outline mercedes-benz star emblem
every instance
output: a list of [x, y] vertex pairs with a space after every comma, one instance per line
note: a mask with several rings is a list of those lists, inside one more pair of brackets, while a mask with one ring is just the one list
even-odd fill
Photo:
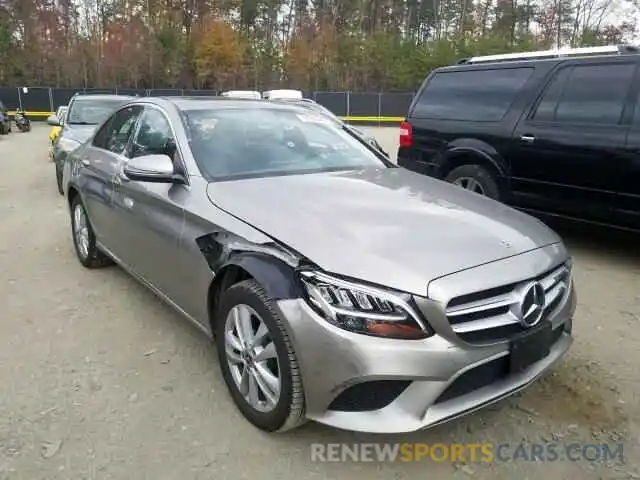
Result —
[[539, 323], [543, 315], [545, 304], [545, 294], [544, 289], [540, 283], [534, 282], [527, 286], [524, 290], [520, 304], [520, 314], [519, 319], [522, 326], [529, 328], [534, 326]]

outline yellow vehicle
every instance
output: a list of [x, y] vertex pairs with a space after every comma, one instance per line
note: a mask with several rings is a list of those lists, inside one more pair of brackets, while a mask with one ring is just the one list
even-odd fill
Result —
[[[49, 157], [51, 161], [53, 158], [53, 151], [56, 140], [62, 128], [61, 126], [54, 126], [50, 132], [49, 137], [50, 142]], [[61, 124], [63, 124], [66, 114], [68, 106], [60, 106], [57, 111], [55, 116], [59, 119]]]

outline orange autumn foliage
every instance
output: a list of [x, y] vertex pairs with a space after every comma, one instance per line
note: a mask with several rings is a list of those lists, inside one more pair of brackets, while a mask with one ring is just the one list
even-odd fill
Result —
[[219, 88], [228, 88], [242, 68], [246, 49], [246, 43], [234, 29], [228, 24], [218, 20], [211, 19], [202, 23], [196, 39], [194, 49], [194, 59], [199, 81], [213, 85]]

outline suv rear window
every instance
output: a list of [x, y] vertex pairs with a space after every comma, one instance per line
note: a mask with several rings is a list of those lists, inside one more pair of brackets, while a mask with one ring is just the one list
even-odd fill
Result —
[[479, 121], [497, 121], [501, 120], [533, 71], [533, 67], [523, 67], [519, 68], [505, 68], [486, 70], [475, 70], [448, 72], [437, 72], [430, 79], [413, 109], [412, 114], [418, 117], [448, 120]]

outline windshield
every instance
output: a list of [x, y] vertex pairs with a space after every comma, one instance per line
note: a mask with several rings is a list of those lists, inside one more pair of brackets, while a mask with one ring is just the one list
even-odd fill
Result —
[[67, 124], [90, 125], [96, 125], [101, 123], [118, 107], [129, 100], [120, 98], [114, 99], [95, 99], [88, 97], [74, 99], [66, 114]]
[[219, 180], [361, 169], [368, 167], [386, 168], [390, 166], [345, 130], [324, 116], [304, 110], [289, 110], [258, 108], [231, 109], [187, 110], [185, 114], [192, 152], [202, 172], [210, 180]]

